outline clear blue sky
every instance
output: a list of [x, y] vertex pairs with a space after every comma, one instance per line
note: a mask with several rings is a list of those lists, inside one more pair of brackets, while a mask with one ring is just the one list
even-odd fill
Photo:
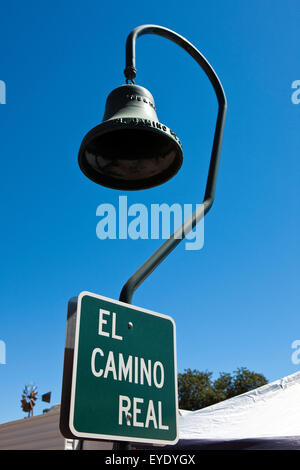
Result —
[[[159, 119], [178, 134], [183, 144], [184, 163], [178, 175], [165, 185], [145, 191], [127, 194], [97, 186], [82, 174], [77, 163], [78, 148], [85, 133], [101, 121], [107, 93], [124, 82], [125, 40], [130, 31], [141, 24], [157, 24], [173, 29], [193, 43], [208, 59], [221, 79], [228, 99], [228, 110], [215, 203], [205, 220], [205, 245], [201, 251], [187, 251], [182, 243], [136, 292], [133, 304], [174, 317], [177, 328], [178, 372], [188, 368], [212, 371], [216, 376], [222, 371], [231, 372], [242, 366], [263, 373], [270, 382], [295, 372], [300, 368], [291, 362], [291, 343], [300, 337], [299, 308], [299, 176], [300, 172], [299, 145], [300, 106], [291, 102], [291, 83], [300, 78], [299, 36], [300, 8], [296, 0], [223, 1], [105, 2], [86, 0], [58, 2], [7, 2], [1, 6], [0, 30], [1, 60], [0, 77], [7, 85], [6, 105], [0, 105], [1, 203], [1, 288], [0, 339], [6, 343], [6, 365], [0, 364], [0, 422], [23, 418], [20, 403], [22, 389], [27, 382], [36, 383], [40, 394], [52, 391], [52, 405], [60, 402], [67, 305], [68, 299], [85, 290], [118, 299], [123, 283], [162, 242], [155, 240], [99, 240], [96, 236], [96, 208], [103, 203], [118, 204], [119, 195], [128, 195], [128, 204], [143, 203], [149, 207], [151, 203], [202, 203], [217, 107], [211, 85], [198, 65], [179, 47], [163, 38], [147, 35], [137, 41], [137, 83], [149, 89], [155, 98]], [[35, 414], [48, 406], [39, 402]]]

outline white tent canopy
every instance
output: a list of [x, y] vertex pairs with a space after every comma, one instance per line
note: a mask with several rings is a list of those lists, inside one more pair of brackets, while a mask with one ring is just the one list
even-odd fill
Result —
[[[233, 398], [194, 412], [179, 409], [179, 442], [174, 446], [159, 447], [160, 451], [166, 447], [168, 450], [177, 448], [211, 450], [218, 449], [280, 449], [295, 449], [300, 450], [300, 371], [284, 378]], [[0, 424], [0, 449], [12, 450], [17, 449], [58, 449], [69, 448], [59, 431], [59, 425], [60, 405], [54, 405], [48, 413], [8, 423]], [[113, 444], [109, 441], [84, 441], [82, 449], [111, 449]], [[144, 448], [141, 444], [138, 448]], [[149, 449], [155, 449], [152, 445]]]
[[197, 411], [186, 413], [179, 417], [179, 435], [181, 442], [188, 440], [205, 440], [222, 441], [246, 439], [275, 438], [285, 438], [291, 436], [297, 436], [300, 442], [300, 372], [291, 375], [251, 391]]

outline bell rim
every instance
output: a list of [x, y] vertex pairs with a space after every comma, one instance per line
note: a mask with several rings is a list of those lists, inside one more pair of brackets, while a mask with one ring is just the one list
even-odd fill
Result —
[[[87, 133], [83, 139], [78, 154], [78, 161], [81, 171], [92, 181], [102, 186], [114, 189], [132, 191], [136, 190], [149, 189], [156, 187], [167, 182], [177, 174], [181, 167], [183, 162], [183, 155], [181, 142], [173, 131], [163, 124], [156, 121], [151, 121], [151, 125], [143, 119], [137, 118], [123, 118], [121, 119], [113, 119], [105, 121], [96, 126]], [[94, 139], [102, 135], [110, 133], [116, 130], [126, 130], [124, 129], [146, 130], [153, 133], [159, 134], [171, 139], [176, 146], [176, 157], [171, 165], [165, 170], [157, 175], [139, 180], [125, 180], [109, 176], [96, 171], [91, 166], [86, 164], [86, 159], [84, 153], [86, 146]]]

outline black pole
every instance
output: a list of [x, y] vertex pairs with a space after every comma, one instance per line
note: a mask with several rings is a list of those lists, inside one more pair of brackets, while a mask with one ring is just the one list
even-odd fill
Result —
[[[159, 265], [168, 255], [185, 237], [208, 212], [212, 206], [214, 201], [218, 170], [227, 106], [226, 97], [223, 88], [219, 79], [212, 67], [206, 59], [188, 40], [169, 29], [155, 25], [143, 25], [134, 29], [127, 38], [126, 45], [126, 67], [124, 71], [127, 83], [129, 80], [133, 82], [136, 76], [135, 49], [136, 39], [140, 36], [146, 34], [155, 34], [169, 39], [177, 44], [189, 53], [203, 69], [210, 81], [215, 91], [219, 106], [210, 161], [205, 193], [203, 201], [202, 210], [196, 209], [190, 218], [167, 240], [161, 245], [128, 280], [121, 290], [119, 300], [126, 303], [131, 304], [133, 293], [143, 282]], [[130, 450], [130, 442], [118, 442], [117, 449]]]

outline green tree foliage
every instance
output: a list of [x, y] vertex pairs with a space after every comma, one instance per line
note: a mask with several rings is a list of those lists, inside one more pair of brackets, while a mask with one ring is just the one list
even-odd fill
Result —
[[216, 380], [212, 381], [212, 372], [207, 371], [201, 372], [197, 370], [185, 369], [184, 373], [178, 373], [178, 386], [179, 408], [190, 410], [197, 410], [211, 405], [262, 386], [268, 383], [264, 375], [250, 371], [247, 368], [243, 367], [234, 371], [232, 375], [228, 373], [222, 372]]

